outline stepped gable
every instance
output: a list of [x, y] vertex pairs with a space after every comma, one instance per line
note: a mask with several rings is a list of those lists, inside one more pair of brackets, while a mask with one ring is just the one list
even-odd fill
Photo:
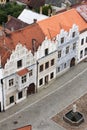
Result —
[[2, 61], [1, 60], [2, 64], [2, 66], [3, 68], [7, 60], [10, 56], [12, 52], [12, 50], [14, 50], [17, 44], [20, 43], [23, 45], [25, 45], [27, 49], [32, 51], [33, 53], [32, 46], [32, 40], [34, 39], [36, 43], [35, 42], [36, 48], [37, 49], [38, 47], [42, 42], [45, 38], [45, 36], [42, 31], [40, 27], [39, 28], [38, 24], [34, 23], [36, 24], [32, 24], [31, 26], [28, 26], [23, 29], [18, 30], [8, 34], [4, 36], [0, 37], [0, 53]]

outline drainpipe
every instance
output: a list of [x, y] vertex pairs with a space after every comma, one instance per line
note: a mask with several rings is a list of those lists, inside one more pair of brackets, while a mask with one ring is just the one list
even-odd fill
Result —
[[4, 102], [4, 90], [3, 83], [3, 79], [1, 79], [2, 89], [2, 95], [3, 107], [3, 113], [5, 111]]
[[38, 66], [39, 62], [37, 60], [36, 65], [36, 69], [37, 67], [36, 73], [37, 71], [36, 78], [36, 94], [38, 91]]

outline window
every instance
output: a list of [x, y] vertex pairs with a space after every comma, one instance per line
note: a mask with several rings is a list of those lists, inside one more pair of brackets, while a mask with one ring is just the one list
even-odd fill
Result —
[[61, 43], [64, 43], [64, 37], [61, 38]]
[[14, 102], [14, 96], [11, 96], [10, 99], [10, 104]]
[[48, 48], [46, 48], [45, 51], [45, 56], [48, 55]]
[[43, 65], [44, 64], [40, 65], [39, 71], [42, 72], [43, 70]]
[[85, 55], [87, 55], [87, 48], [85, 48]]
[[52, 59], [51, 62], [51, 66], [55, 65], [54, 64], [54, 59]]
[[22, 96], [22, 91], [18, 93], [18, 99], [21, 99], [23, 95]]
[[61, 51], [62, 50], [58, 51], [58, 58], [62, 57], [61, 56]]
[[49, 62], [46, 62], [45, 64], [45, 68], [46, 70], [49, 66]]
[[12, 80], [11, 78], [9, 81], [9, 86], [13, 86], [14, 82], [13, 78]]
[[87, 42], [87, 36], [86, 38], [86, 44]]
[[69, 47], [70, 46], [66, 47], [66, 54], [70, 53], [69, 52]]
[[80, 53], [80, 58], [84, 57], [83, 56], [83, 50], [81, 50]]
[[53, 71], [50, 75], [50, 79], [51, 79], [55, 76], [54, 75]]
[[60, 72], [60, 67], [58, 67], [58, 72]]
[[84, 43], [84, 39], [85, 38], [81, 39], [81, 45], [85, 44]]
[[29, 72], [29, 77], [33, 75], [33, 71], [31, 69]]
[[25, 75], [21, 77], [21, 82], [24, 83], [26, 82], [26, 75]]
[[72, 37], [75, 37], [75, 32], [73, 32], [72, 35]]
[[74, 43], [73, 46], [73, 50], [77, 49], [76, 48], [76, 43]]
[[66, 68], [66, 62], [64, 65], [64, 68]]
[[73, 32], [72, 35], [72, 37], [75, 37], [75, 32]]
[[17, 68], [23, 67], [22, 66], [22, 60], [18, 60], [20, 61], [17, 61]]
[[43, 79], [42, 77], [39, 81], [39, 85], [42, 85], [43, 83]]

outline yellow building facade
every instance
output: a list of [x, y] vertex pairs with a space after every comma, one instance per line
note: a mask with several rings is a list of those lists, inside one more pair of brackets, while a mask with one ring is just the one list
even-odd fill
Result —
[[0, 4], [6, 4], [6, 0], [0, 0]]

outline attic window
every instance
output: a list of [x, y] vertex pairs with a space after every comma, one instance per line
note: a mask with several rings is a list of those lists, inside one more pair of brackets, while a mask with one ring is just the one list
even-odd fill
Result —
[[46, 48], [45, 51], [45, 56], [48, 55], [48, 48]]
[[64, 43], [64, 37], [61, 38], [61, 43]]
[[75, 32], [73, 32], [72, 35], [72, 37], [75, 37]]
[[22, 60], [18, 60], [20, 61], [17, 61], [17, 68], [23, 67], [22, 66]]

